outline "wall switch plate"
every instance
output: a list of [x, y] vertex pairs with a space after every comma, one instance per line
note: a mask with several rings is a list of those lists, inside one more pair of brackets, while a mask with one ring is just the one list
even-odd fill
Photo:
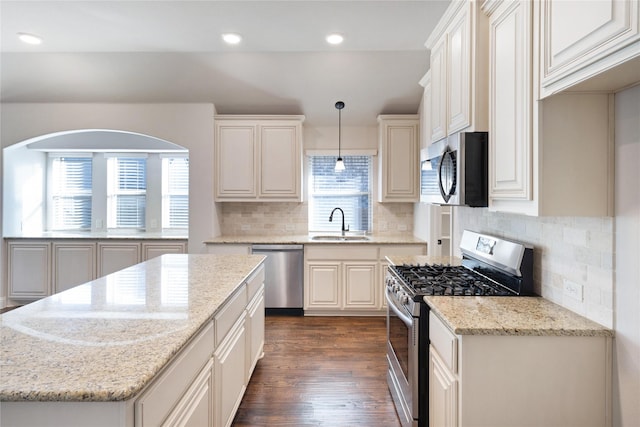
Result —
[[251, 228], [252, 227], [248, 224], [242, 224], [241, 226], [241, 230], [244, 231], [249, 231]]
[[400, 224], [397, 226], [398, 230], [399, 231], [407, 231], [408, 228], [406, 224]]
[[380, 231], [387, 231], [387, 222], [385, 221], [381, 221], [378, 223], [378, 227]]
[[583, 302], [583, 296], [584, 286], [568, 280], [564, 280], [563, 291], [564, 295], [578, 301]]
[[288, 231], [294, 231], [295, 229], [295, 225], [293, 224], [286, 224], [285, 226], [285, 230]]

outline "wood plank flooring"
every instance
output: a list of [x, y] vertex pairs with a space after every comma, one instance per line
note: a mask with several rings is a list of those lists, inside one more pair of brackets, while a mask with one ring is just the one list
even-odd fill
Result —
[[385, 356], [386, 326], [384, 317], [301, 317], [271, 316], [266, 318], [265, 335], [265, 356], [258, 363], [232, 426], [237, 427], [259, 426], [318, 427], [347, 427], [356, 426], [379, 427], [400, 427], [386, 382], [386, 360]]

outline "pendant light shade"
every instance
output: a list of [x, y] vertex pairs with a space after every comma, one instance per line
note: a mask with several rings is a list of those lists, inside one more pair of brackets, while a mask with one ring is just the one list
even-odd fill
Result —
[[335, 167], [335, 172], [340, 172], [345, 170], [345, 166], [343, 160], [341, 156], [341, 111], [345, 105], [343, 101], [337, 101], [335, 107], [339, 113], [339, 136], [338, 140], [339, 144], [339, 149], [338, 156]]

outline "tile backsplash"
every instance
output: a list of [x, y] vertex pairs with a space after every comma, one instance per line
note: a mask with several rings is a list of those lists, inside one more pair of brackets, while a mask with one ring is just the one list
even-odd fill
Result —
[[605, 326], [612, 327], [613, 322], [614, 236], [614, 219], [610, 217], [531, 217], [520, 215], [491, 212], [486, 209], [459, 207], [454, 212], [454, 228], [456, 232], [454, 247], [458, 247], [462, 230], [467, 229], [527, 243], [534, 246], [534, 280], [536, 292], [546, 298]]
[[[264, 203], [226, 202], [221, 204], [221, 229], [223, 235], [279, 235], [284, 234], [299, 235], [308, 234], [308, 203], [290, 203], [270, 202]], [[373, 233], [380, 234], [413, 234], [413, 203], [396, 203], [382, 204], [373, 202]]]

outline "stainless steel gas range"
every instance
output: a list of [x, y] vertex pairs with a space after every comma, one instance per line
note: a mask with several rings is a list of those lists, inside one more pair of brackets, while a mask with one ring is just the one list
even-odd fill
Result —
[[402, 427], [429, 427], [428, 398], [429, 376], [428, 368], [429, 336], [429, 308], [422, 298], [426, 295], [465, 296], [520, 296], [533, 295], [533, 249], [527, 245], [465, 230], [462, 237], [460, 247], [463, 258], [451, 258], [445, 263], [417, 265], [391, 265], [386, 273], [387, 327], [387, 351], [388, 367], [387, 380]]

